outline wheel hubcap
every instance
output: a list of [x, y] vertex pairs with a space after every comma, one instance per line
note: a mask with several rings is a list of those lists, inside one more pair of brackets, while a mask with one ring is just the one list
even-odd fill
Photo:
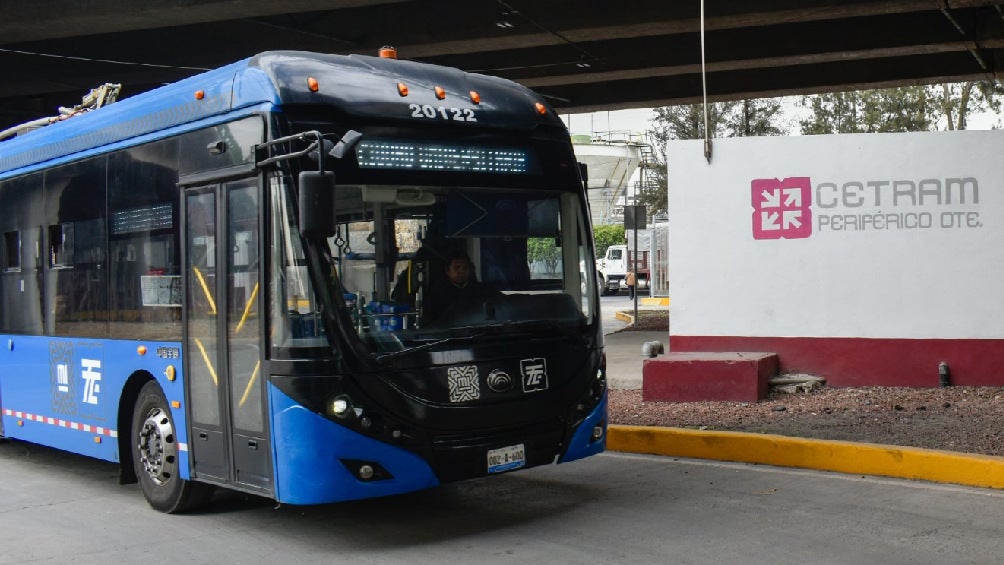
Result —
[[156, 484], [162, 485], [172, 478], [177, 452], [173, 428], [171, 421], [167, 413], [159, 408], [154, 408], [148, 414], [139, 433], [138, 452], [143, 469]]

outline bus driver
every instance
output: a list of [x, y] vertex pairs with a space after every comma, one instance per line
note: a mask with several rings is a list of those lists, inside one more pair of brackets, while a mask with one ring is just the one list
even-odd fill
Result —
[[485, 302], [489, 302], [498, 297], [498, 293], [493, 288], [478, 281], [474, 274], [474, 267], [466, 252], [460, 249], [454, 249], [447, 255], [443, 270], [443, 277], [437, 277], [430, 281], [429, 295], [425, 305], [427, 314], [423, 317], [431, 321], [435, 320], [452, 310], [460, 311], [470, 308], [475, 308]]

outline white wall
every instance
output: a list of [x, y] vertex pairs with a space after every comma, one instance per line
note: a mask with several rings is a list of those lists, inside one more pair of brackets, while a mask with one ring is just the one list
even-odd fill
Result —
[[[703, 156], [702, 141], [671, 141], [668, 145], [669, 201], [669, 271], [672, 335], [701, 336], [853, 337], [884, 338], [1004, 338], [1004, 132], [984, 131], [716, 139], [710, 166]], [[958, 185], [947, 191], [948, 179], [975, 179], [979, 198], [970, 183], [961, 202]], [[781, 186], [769, 179], [794, 179]]]

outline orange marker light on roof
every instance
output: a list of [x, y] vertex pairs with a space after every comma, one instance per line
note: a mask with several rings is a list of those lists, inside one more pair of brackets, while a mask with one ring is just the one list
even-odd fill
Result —
[[137, 351], [138, 355], [142, 356], [146, 354], [147, 350], [146, 346], [142, 345], [141, 345], [137, 347]]
[[307, 77], [307, 83], [308, 89], [312, 92], [318, 92], [319, 88], [319, 84], [316, 78], [312, 77]]
[[437, 85], [434, 89], [435, 93], [437, 99], [441, 100], [445, 99], [446, 95], [446, 94], [445, 90], [441, 87]]
[[404, 97], [408, 96], [408, 87], [402, 82], [398, 82], [397, 84], [397, 88], [400, 96]]
[[471, 101], [475, 104], [480, 104], [481, 100], [480, 94], [476, 91], [473, 90], [469, 92], [469, 93]]
[[197, 90], [194, 94], [195, 98], [198, 100], [203, 100], [205, 96], [205, 92], [202, 90]]
[[384, 58], [397, 59], [397, 51], [395, 47], [389, 46], [384, 46], [379, 49], [378, 54], [380, 58]]
[[534, 104], [538, 113], [538, 114], [542, 115], [546, 114], [547, 110], [544, 104], [538, 102]]

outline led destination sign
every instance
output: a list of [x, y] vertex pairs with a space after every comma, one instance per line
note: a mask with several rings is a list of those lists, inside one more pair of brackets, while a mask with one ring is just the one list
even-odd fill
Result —
[[468, 145], [459, 145], [410, 141], [372, 140], [361, 140], [355, 148], [359, 168], [376, 169], [508, 174], [520, 175], [534, 173], [529, 152], [525, 150]]

